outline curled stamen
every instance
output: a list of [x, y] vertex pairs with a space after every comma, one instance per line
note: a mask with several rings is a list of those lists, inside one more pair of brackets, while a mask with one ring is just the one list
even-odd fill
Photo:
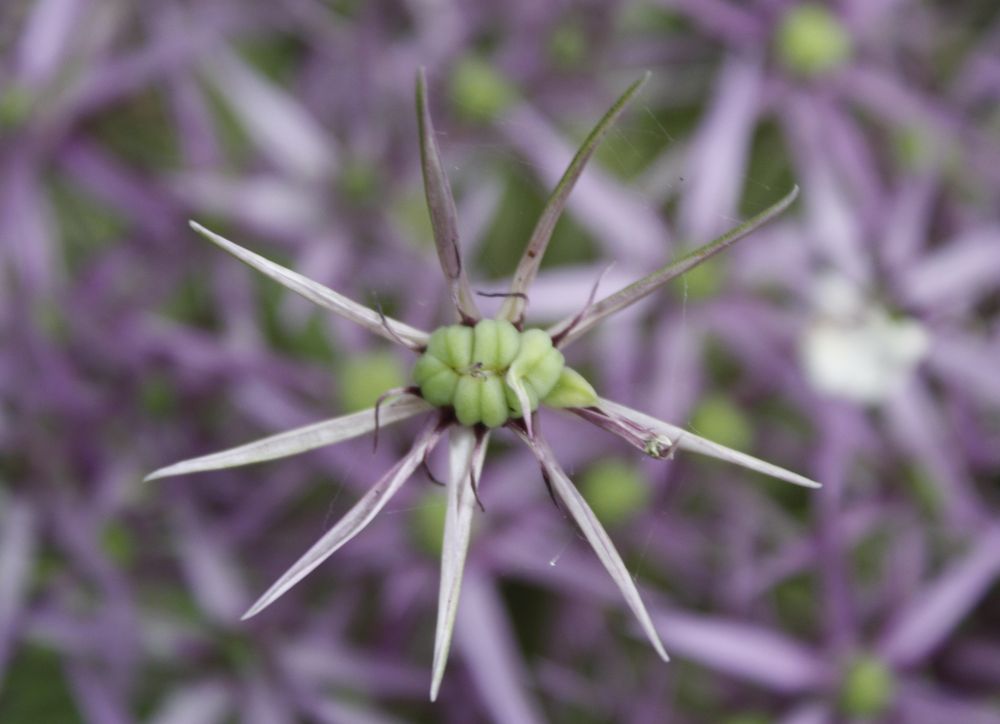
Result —
[[506, 377], [508, 386], [514, 391], [521, 409], [525, 428], [529, 439], [534, 439], [532, 420], [533, 413], [531, 407], [531, 401], [523, 382], [520, 378], [516, 378], [509, 371]]
[[541, 474], [550, 498], [556, 509], [562, 512], [558, 499], [556, 498], [551, 479], [547, 471], [544, 467], [541, 467]]
[[614, 261], [603, 269], [593, 284], [583, 307], [564, 329], [560, 331], [552, 337], [553, 345], [559, 347], [562, 340], [580, 323], [587, 313], [594, 305], [597, 292], [601, 283], [610, 270], [614, 267]]
[[[476, 501], [481, 511], [485, 514], [486, 510], [478, 491], [479, 476], [477, 475], [476, 466], [474, 465], [469, 469], [470, 479], [470, 485]], [[476, 429], [476, 438], [473, 459], [480, 455], [482, 447], [485, 443], [487, 434], [485, 430], [480, 427]]]
[[478, 477], [474, 470], [470, 470], [470, 478], [471, 488], [476, 501], [481, 511], [485, 514], [486, 510], [478, 491]]
[[421, 463], [421, 467], [431, 482], [442, 487], [446, 485], [446, 484], [435, 476], [429, 464], [429, 455], [426, 452]]
[[598, 407], [588, 407], [586, 408], [568, 408], [571, 412], [603, 429], [619, 436], [648, 456], [658, 460], [667, 459], [672, 459], [677, 445], [677, 439], [672, 440], [665, 435], [631, 420]]
[[[382, 325], [391, 338], [403, 345], [412, 348], [412, 346], [407, 344], [392, 328], [389, 324], [388, 319], [383, 310], [381, 303], [376, 296], [375, 298], [376, 310]], [[421, 352], [423, 348], [418, 348], [414, 351]]]
[[438, 485], [446, 486], [446, 483], [437, 478], [433, 473], [430, 467], [429, 462], [430, 455], [438, 442], [442, 436], [454, 422], [453, 416], [447, 410], [442, 410], [439, 414], [439, 421], [430, 438], [431, 444], [425, 451], [421, 464], [421, 466], [432, 482]]
[[528, 294], [521, 292], [486, 292], [477, 290], [475, 293], [479, 296], [489, 298], [507, 298], [514, 297], [528, 301]]

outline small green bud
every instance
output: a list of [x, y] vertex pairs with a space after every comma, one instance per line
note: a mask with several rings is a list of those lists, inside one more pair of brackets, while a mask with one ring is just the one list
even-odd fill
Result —
[[587, 407], [596, 404], [598, 398], [594, 389], [584, 377], [574, 370], [568, 367], [564, 367], [556, 384], [543, 400], [544, 405], [555, 408], [578, 407]]
[[454, 398], [459, 380], [459, 375], [451, 369], [445, 369], [440, 373], [426, 380], [419, 385], [422, 395], [427, 402], [436, 406], [449, 406]]
[[557, 383], [565, 366], [565, 359], [561, 352], [553, 348], [540, 359], [527, 375], [527, 379], [540, 397], [543, 398], [550, 393]]
[[482, 364], [485, 368], [498, 370], [507, 368], [517, 354], [520, 344], [520, 334], [510, 321], [485, 319], [479, 321], [473, 330], [474, 342], [473, 363]]
[[448, 362], [454, 369], [460, 369], [468, 367], [472, 363], [473, 330], [467, 326], [459, 325], [448, 326], [445, 339], [448, 355]]
[[459, 61], [451, 78], [451, 96], [458, 112], [468, 120], [476, 122], [490, 121], [499, 115], [516, 100], [516, 92], [509, 80], [486, 61], [473, 57], [465, 57]]
[[5, 92], [0, 93], [0, 130], [12, 129], [20, 126], [29, 118], [34, 100], [30, 93], [25, 89], [15, 86], [9, 86]]
[[530, 329], [521, 333], [520, 347], [516, 356], [510, 366], [522, 375], [532, 369], [553, 347], [551, 338], [543, 331], [539, 329]]
[[411, 538], [419, 550], [436, 559], [440, 558], [443, 545], [443, 534], [447, 505], [446, 497], [437, 486], [432, 486], [420, 494], [417, 505], [410, 510], [409, 519], [409, 530]]
[[498, 355], [497, 366], [500, 370], [509, 368], [519, 351], [521, 342], [521, 334], [510, 322], [504, 321], [497, 321], [498, 351]]
[[650, 494], [648, 483], [639, 470], [619, 460], [610, 459], [598, 462], [587, 470], [581, 478], [581, 491], [599, 519], [607, 525], [614, 525], [624, 522], [646, 505]]
[[[523, 416], [523, 411], [520, 399], [518, 399], [516, 391], [511, 387], [509, 383], [505, 383], [505, 393], [509, 408], [513, 417], [518, 418]], [[521, 381], [529, 401], [530, 410], [534, 411], [538, 408], [539, 402], [538, 396], [530, 382]]]
[[471, 375], [463, 375], [459, 378], [452, 402], [458, 420], [462, 425], [471, 426], [481, 422], [482, 416], [480, 404], [481, 400], [482, 378]]
[[338, 389], [343, 407], [350, 412], [372, 407], [386, 390], [403, 385], [406, 378], [404, 369], [394, 355], [384, 352], [376, 352], [352, 358], [340, 368]]
[[583, 60], [587, 52], [587, 39], [582, 29], [577, 24], [565, 24], [557, 27], [549, 39], [548, 46], [548, 52], [557, 65], [566, 68], [575, 66]]
[[752, 445], [753, 429], [745, 414], [725, 396], [714, 394], [704, 398], [694, 411], [692, 418], [692, 427], [698, 434], [735, 449], [747, 449]]
[[839, 701], [841, 710], [846, 714], [853, 717], [876, 717], [884, 713], [892, 701], [894, 695], [895, 683], [893, 674], [886, 664], [872, 656], [864, 654], [856, 657], [847, 667], [841, 687]]
[[445, 326], [435, 330], [430, 336], [425, 354], [436, 358], [450, 366], [450, 355], [448, 351], [446, 339], [450, 326]]
[[776, 40], [778, 53], [785, 66], [793, 72], [803, 76], [816, 76], [834, 69], [847, 60], [851, 52], [851, 40], [847, 31], [836, 16], [824, 5], [817, 3], [806, 3], [794, 7], [787, 12], [779, 26]]
[[373, 166], [358, 159], [351, 159], [344, 163], [337, 178], [338, 189], [354, 204], [367, 204], [378, 199], [379, 190], [382, 186], [377, 172]]
[[503, 383], [499, 377], [493, 376], [483, 377], [480, 395], [480, 407], [481, 421], [488, 427], [497, 427], [505, 423], [510, 415], [506, 400]]

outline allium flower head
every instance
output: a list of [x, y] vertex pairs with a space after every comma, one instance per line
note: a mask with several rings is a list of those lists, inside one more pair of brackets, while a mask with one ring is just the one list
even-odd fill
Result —
[[576, 181], [607, 131], [648, 78], [648, 73], [631, 85], [597, 124], [580, 147], [547, 202], [529, 240], [497, 318], [482, 319], [460, 253], [456, 208], [439, 155], [428, 107], [424, 74], [418, 73], [416, 98], [424, 185], [439, 259], [458, 320], [429, 334], [359, 304], [295, 272], [278, 265], [192, 222], [191, 228], [230, 254], [300, 295], [418, 354], [413, 373], [414, 386], [388, 390], [373, 408], [299, 428], [224, 451], [185, 461], [154, 471], [147, 479], [239, 466], [284, 457], [374, 432], [380, 427], [423, 414], [427, 421], [408, 452], [246, 612], [244, 619], [261, 612], [359, 532], [373, 519], [448, 433], [449, 468], [439, 604], [430, 699], [437, 696], [449, 650], [480, 477], [490, 437], [494, 429], [505, 427], [525, 442], [540, 463], [543, 478], [554, 500], [568, 512], [616, 583], [659, 656], [668, 658], [628, 569], [601, 524], [555, 458], [540, 430], [536, 412], [541, 405], [561, 409], [620, 436], [647, 455], [661, 460], [680, 449], [715, 457], [806, 487], [819, 487], [815, 482], [599, 396], [583, 376], [565, 365], [562, 351], [605, 318], [629, 306], [738, 241], [785, 210], [797, 198], [797, 187], [769, 208], [716, 239], [609, 296], [596, 300], [596, 287], [577, 313], [543, 330], [523, 327], [530, 289], [554, 229]]

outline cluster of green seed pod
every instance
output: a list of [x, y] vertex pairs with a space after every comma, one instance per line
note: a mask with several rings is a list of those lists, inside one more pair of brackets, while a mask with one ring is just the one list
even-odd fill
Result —
[[425, 400], [438, 407], [452, 407], [459, 422], [467, 427], [481, 423], [492, 428], [523, 415], [521, 399], [526, 399], [532, 412], [541, 404], [553, 407], [584, 407], [595, 404], [597, 396], [590, 384], [578, 373], [566, 366], [562, 353], [554, 347], [551, 338], [539, 328], [520, 332], [512, 323], [502, 320], [483, 319], [474, 326], [452, 325], [437, 329], [431, 336], [426, 350], [416, 362], [413, 377]]

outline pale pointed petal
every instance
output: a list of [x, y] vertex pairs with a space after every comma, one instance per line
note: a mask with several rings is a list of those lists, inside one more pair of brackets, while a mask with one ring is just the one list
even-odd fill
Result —
[[630, 608], [659, 656], [665, 661], [669, 660], [655, 627], [642, 601], [633, 579], [610, 538], [587, 503], [558, 463], [546, 441], [540, 435], [530, 439], [520, 428], [513, 428], [530, 447], [538, 459], [548, 477], [554, 492], [572, 517], [619, 588]]
[[476, 502], [473, 481], [479, 479], [484, 461], [488, 440], [488, 433], [479, 440], [473, 428], [453, 427], [450, 432], [449, 451], [449, 473], [437, 623], [430, 695], [431, 702], [436, 700], [446, 664], [456, 617], [464, 567], [471, 531], [472, 516]]
[[683, 274], [747, 236], [779, 215], [791, 205], [800, 193], [796, 185], [787, 195], [770, 207], [709, 243], [670, 263], [591, 306], [583, 315], [567, 317], [546, 330], [559, 347], [565, 347], [585, 333], [606, 317], [631, 305], [647, 296], [672, 279]]
[[205, 228], [196, 222], [190, 221], [190, 225], [193, 230], [246, 264], [309, 300], [392, 341], [402, 344], [413, 350], [419, 350], [427, 346], [428, 334], [389, 317], [384, 319], [376, 312], [296, 272], [281, 266]]
[[526, 294], [536, 275], [555, 227], [565, 207], [569, 196], [588, 162], [605, 136], [631, 99], [647, 81], [651, 74], [647, 71], [627, 89], [591, 131], [573, 158], [548, 200], [538, 220], [516, 270], [511, 288], [512, 296], [507, 298], [498, 316], [517, 323], [522, 321], [527, 301]]
[[[749, 455], [703, 438], [691, 432], [665, 422], [620, 404], [601, 398], [596, 409], [623, 419], [637, 426], [650, 431], [652, 436], [661, 436], [669, 440], [672, 447], [712, 457], [756, 471], [775, 478], [808, 488], [820, 488], [821, 484], [805, 477]], [[630, 436], [622, 436], [642, 450], [642, 445]]]
[[512, 371], [508, 371], [505, 380], [506, 385], [514, 391], [522, 412], [522, 417], [529, 437], [533, 437], [533, 426], [532, 419], [533, 415], [530, 398], [522, 378], [514, 375]]
[[452, 300], [462, 321], [475, 321], [481, 317], [476, 304], [463, 266], [459, 242], [457, 211], [447, 176], [440, 158], [428, 105], [425, 73], [422, 67], [417, 74], [416, 96], [421, 162], [426, 198], [441, 268], [448, 282]]
[[244, 61], [236, 53], [219, 49], [207, 66], [213, 83], [232, 111], [235, 119], [246, 131], [249, 139], [277, 166], [290, 175], [317, 182], [330, 175], [336, 165], [337, 153], [330, 136], [293, 93], [272, 82]]
[[712, 671], [756, 684], [764, 689], [789, 695], [814, 691], [828, 680], [836, 665], [828, 660], [823, 651], [803, 644], [787, 633], [765, 626], [738, 620], [715, 614], [702, 614], [673, 610], [662, 609], [655, 614], [655, 619], [671, 651]]
[[420, 465], [429, 449], [437, 439], [435, 432], [438, 424], [436, 420], [424, 430], [407, 454], [399, 461], [325, 534], [261, 596], [243, 616], [244, 620], [256, 615], [275, 601], [337, 550], [364, 529]]
[[878, 649], [889, 663], [902, 667], [912, 667], [920, 663], [941, 646], [961, 623], [967, 620], [969, 613], [983, 598], [1000, 577], [1000, 524], [987, 531], [968, 553], [922, 590], [913, 595], [907, 605], [903, 606], [883, 636]]
[[[355, 438], [375, 429], [374, 407], [356, 413], [308, 425], [219, 452], [179, 462], [160, 469], [145, 477], [146, 481], [183, 474], [228, 468], [266, 461], [297, 454], [328, 445]], [[379, 425], [383, 426], [404, 420], [433, 408], [419, 397], [407, 396], [387, 401], [379, 410]]]
[[221, 681], [210, 679], [194, 684], [185, 685], [173, 690], [147, 721], [151, 724], [220, 724], [229, 718], [233, 701], [232, 691]]
[[481, 698], [484, 710], [496, 724], [541, 724], [546, 720], [525, 679], [529, 670], [522, 655], [511, 619], [517, 611], [510, 611], [499, 590], [500, 581], [473, 566], [466, 574], [464, 585], [464, 603], [458, 613], [456, 623], [456, 642], [469, 675]]

